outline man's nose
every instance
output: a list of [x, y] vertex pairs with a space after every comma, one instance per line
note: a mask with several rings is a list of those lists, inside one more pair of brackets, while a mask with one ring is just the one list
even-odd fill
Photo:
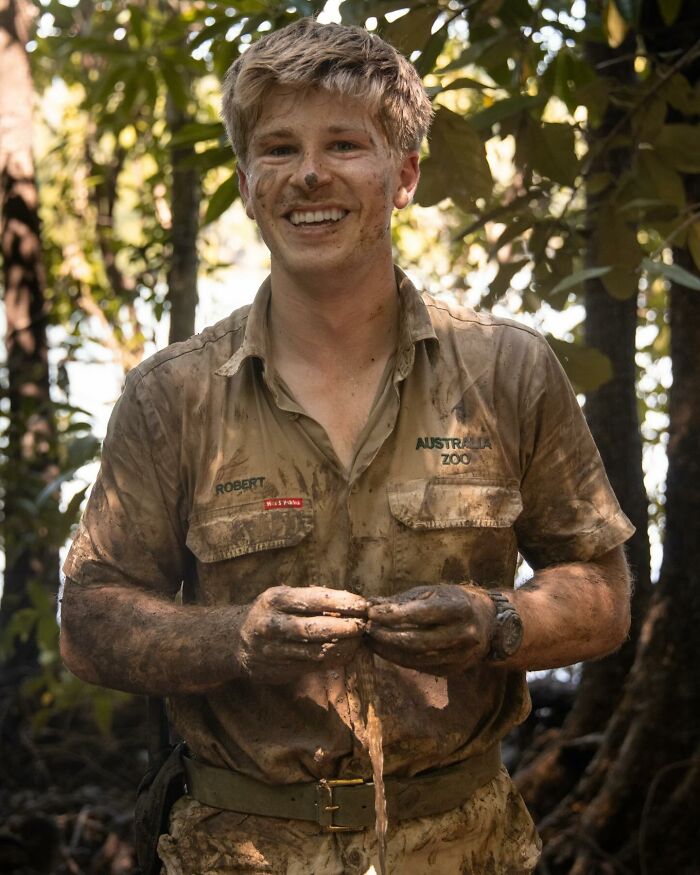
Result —
[[321, 156], [311, 152], [306, 152], [302, 157], [294, 171], [292, 182], [296, 187], [305, 192], [312, 192], [330, 181], [331, 177], [330, 173], [326, 165]]

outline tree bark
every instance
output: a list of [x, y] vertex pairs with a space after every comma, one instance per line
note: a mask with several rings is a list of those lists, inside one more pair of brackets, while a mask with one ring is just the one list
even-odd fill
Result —
[[[168, 274], [168, 298], [170, 305], [169, 343], [187, 339], [194, 334], [196, 308], [198, 301], [197, 282], [198, 266], [197, 241], [199, 222], [199, 208], [201, 193], [201, 186], [198, 169], [187, 164], [194, 154], [194, 148], [188, 144], [171, 148], [172, 176], [171, 209], [172, 213], [171, 246], [171, 262]], [[168, 96], [168, 118], [170, 130], [173, 136], [186, 124], [192, 121], [188, 113], [178, 106], [172, 96]], [[190, 78], [184, 73], [187, 86], [191, 86]]]
[[[598, 349], [608, 357], [612, 366], [612, 379], [587, 396], [585, 414], [611, 482], [623, 510], [637, 529], [627, 546], [628, 558], [635, 582], [632, 604], [632, 625], [629, 638], [619, 651], [601, 660], [584, 664], [574, 704], [560, 731], [542, 739], [542, 750], [524, 762], [516, 777], [516, 781], [534, 815], [542, 816], [553, 808], [576, 784], [595, 749], [593, 744], [580, 745], [579, 738], [592, 738], [603, 732], [621, 698], [628, 673], [633, 662], [641, 625], [646, 612], [651, 591], [648, 527], [648, 503], [644, 482], [636, 390], [636, 363], [637, 294], [622, 301], [611, 297], [600, 279], [592, 279], [585, 283], [586, 310], [585, 339], [587, 345]], [[608, 173], [615, 181], [631, 158], [629, 146], [596, 152], [625, 111], [610, 103], [599, 128], [589, 132], [589, 146], [593, 155], [591, 173]], [[616, 50], [602, 44], [588, 46], [588, 59], [594, 67], [602, 62], [618, 61], [612, 66], [620, 85], [634, 83], [634, 69], [629, 58], [635, 42], [632, 35]], [[604, 191], [597, 195], [588, 194], [589, 240], [585, 255], [586, 267], [600, 266], [595, 230], [598, 208], [610, 192]]]
[[[58, 555], [47, 543], [48, 531], [44, 530], [34, 505], [38, 492], [56, 476], [55, 427], [50, 395], [46, 325], [45, 276], [43, 271], [37, 189], [32, 152], [32, 129], [33, 85], [25, 47], [32, 19], [31, 6], [26, 0], [0, 0], [0, 180], [1, 216], [0, 237], [7, 332], [7, 384], [9, 399], [8, 445], [6, 458], [3, 533], [6, 561], [4, 588], [0, 612], [0, 628], [4, 638], [15, 611], [31, 606], [30, 587], [37, 583], [55, 593], [58, 582]], [[38, 654], [34, 635], [14, 644], [6, 662], [22, 671], [35, 667]]]
[[[610, 723], [601, 748], [574, 792], [540, 826], [545, 839], [552, 837], [545, 855], [548, 872], [586, 875], [608, 872], [603, 861], [613, 859], [630, 871], [653, 875], [696, 873], [700, 868], [700, 846], [697, 841], [695, 815], [700, 797], [700, 745], [695, 728], [700, 707], [700, 495], [700, 456], [696, 450], [700, 427], [700, 297], [696, 292], [675, 285], [670, 291], [671, 347], [673, 383], [670, 393], [670, 421], [666, 502], [666, 531], [662, 569], [640, 637], [640, 647], [620, 705]], [[677, 251], [677, 262], [689, 268], [691, 262], [686, 251]], [[700, 193], [695, 176], [696, 197]]]
[[[585, 324], [585, 342], [605, 354], [612, 364], [613, 378], [586, 397], [585, 414], [611, 482], [623, 510], [636, 528], [636, 532], [627, 544], [627, 555], [635, 583], [632, 602], [632, 625], [629, 638], [620, 650], [600, 661], [587, 663], [584, 667], [579, 691], [573, 708], [564, 725], [564, 732], [569, 737], [602, 731], [620, 699], [628, 672], [633, 662], [641, 625], [647, 610], [651, 591], [648, 527], [648, 504], [642, 464], [642, 444], [637, 406], [636, 335], [638, 320], [638, 294], [622, 300], [611, 297], [600, 278], [587, 281], [585, 288], [586, 317]], [[624, 62], [625, 54], [634, 48], [635, 35], [631, 35], [619, 49], [611, 49], [605, 44], [588, 44], [586, 53], [593, 65], [618, 61], [615, 67], [618, 85], [634, 85], [635, 75], [631, 60]], [[617, 180], [632, 160], [630, 146], [606, 150], [593, 161], [591, 172], [609, 172], [613, 180]], [[599, 129], [588, 132], [592, 150], [604, 141], [623, 115], [623, 110], [611, 102]], [[589, 194], [587, 198], [592, 233], [601, 197]], [[599, 255], [590, 244], [586, 253], [586, 267], [600, 265]]]

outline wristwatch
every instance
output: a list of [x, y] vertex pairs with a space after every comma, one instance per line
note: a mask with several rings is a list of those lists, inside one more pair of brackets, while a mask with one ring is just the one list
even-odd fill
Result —
[[523, 624], [517, 610], [505, 595], [501, 591], [489, 590], [486, 592], [496, 606], [496, 614], [494, 628], [488, 655], [488, 659], [494, 661], [501, 661], [515, 654], [521, 645], [523, 634]]

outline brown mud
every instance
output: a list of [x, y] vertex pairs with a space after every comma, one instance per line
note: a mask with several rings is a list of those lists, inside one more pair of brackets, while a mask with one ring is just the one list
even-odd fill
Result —
[[378, 699], [375, 681], [375, 671], [373, 654], [363, 648], [358, 659], [358, 672], [359, 690], [362, 703], [362, 710], [365, 722], [366, 741], [371, 764], [374, 789], [375, 815], [375, 830], [377, 838], [380, 875], [388, 875], [386, 859], [387, 853], [387, 834], [388, 824], [386, 798], [383, 771], [384, 764], [381, 722], [378, 711]]

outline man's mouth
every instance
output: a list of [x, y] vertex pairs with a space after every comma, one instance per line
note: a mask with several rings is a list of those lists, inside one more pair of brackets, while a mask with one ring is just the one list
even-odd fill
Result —
[[307, 226], [325, 224], [332, 224], [341, 220], [344, 216], [348, 214], [347, 210], [335, 208], [310, 211], [298, 210], [294, 210], [289, 213], [287, 217], [292, 224], [296, 226]]

